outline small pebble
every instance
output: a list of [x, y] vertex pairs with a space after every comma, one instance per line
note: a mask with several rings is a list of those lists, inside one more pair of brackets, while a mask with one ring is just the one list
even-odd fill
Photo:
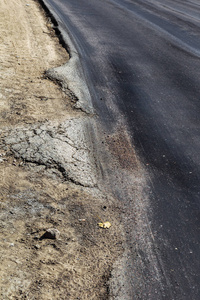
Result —
[[51, 239], [58, 239], [60, 235], [60, 233], [57, 229], [53, 228], [48, 228], [50, 229], [47, 229], [43, 236], [42, 237], [42, 238]]

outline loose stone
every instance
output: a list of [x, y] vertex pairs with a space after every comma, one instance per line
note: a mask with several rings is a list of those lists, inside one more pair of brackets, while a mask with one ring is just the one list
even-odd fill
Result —
[[57, 229], [53, 228], [48, 228], [50, 229], [47, 229], [43, 236], [42, 237], [42, 238], [51, 239], [58, 239], [60, 235], [60, 233]]

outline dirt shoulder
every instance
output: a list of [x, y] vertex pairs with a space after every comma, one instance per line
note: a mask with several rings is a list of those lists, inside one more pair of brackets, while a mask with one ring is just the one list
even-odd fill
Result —
[[[60, 66], [68, 61], [69, 57], [56, 36], [51, 23], [36, 0], [1, 0], [0, 5], [0, 29], [1, 33], [0, 62], [0, 187], [0, 253], [0, 299], [7, 299], [106, 299], [110, 297], [108, 284], [113, 264], [122, 253], [122, 241], [120, 232], [119, 209], [117, 202], [111, 196], [102, 194], [98, 188], [98, 172], [92, 149], [92, 135], [88, 133], [92, 127], [93, 117], [75, 108], [75, 98], [70, 91], [63, 90], [60, 85], [46, 78], [45, 73], [48, 69]], [[59, 239], [40, 239], [48, 228], [56, 228], [60, 233]], [[100, 228], [97, 224], [100, 219], [111, 222], [112, 226], [107, 230]]]

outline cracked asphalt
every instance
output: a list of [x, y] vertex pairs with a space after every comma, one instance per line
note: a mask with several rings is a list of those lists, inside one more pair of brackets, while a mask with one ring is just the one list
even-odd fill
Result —
[[32, 125], [28, 127], [17, 128], [1, 132], [1, 145], [8, 155], [13, 155], [16, 159], [20, 159], [24, 162], [29, 162], [44, 166], [51, 169], [55, 168], [59, 171], [65, 180], [69, 180], [73, 182], [84, 186], [93, 187], [96, 185], [95, 174], [94, 175], [95, 165], [94, 159], [92, 162], [92, 143], [89, 139], [89, 135], [87, 134], [88, 126], [91, 126], [87, 118], [71, 119], [58, 125], [57, 127], [53, 124]]

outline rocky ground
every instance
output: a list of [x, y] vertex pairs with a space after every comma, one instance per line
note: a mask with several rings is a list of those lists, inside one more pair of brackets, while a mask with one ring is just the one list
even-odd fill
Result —
[[[99, 191], [98, 184], [99, 174], [96, 161], [94, 157], [92, 136], [90, 132], [93, 116], [85, 113], [75, 107], [76, 97], [68, 90], [64, 90], [58, 82], [53, 82], [44, 75], [48, 69], [60, 66], [68, 61], [69, 55], [60, 43], [55, 33], [51, 22], [37, 1], [31, 0], [1, 0], [0, 5], [0, 122], [0, 229], [0, 299], [68, 299], [108, 299], [113, 296], [109, 293], [109, 282], [113, 264], [123, 253], [120, 218], [120, 209], [117, 200]], [[61, 233], [57, 239], [41, 238], [48, 228], [54, 228]], [[112, 226], [108, 229], [99, 228], [98, 224], [101, 220], [110, 222]]]

